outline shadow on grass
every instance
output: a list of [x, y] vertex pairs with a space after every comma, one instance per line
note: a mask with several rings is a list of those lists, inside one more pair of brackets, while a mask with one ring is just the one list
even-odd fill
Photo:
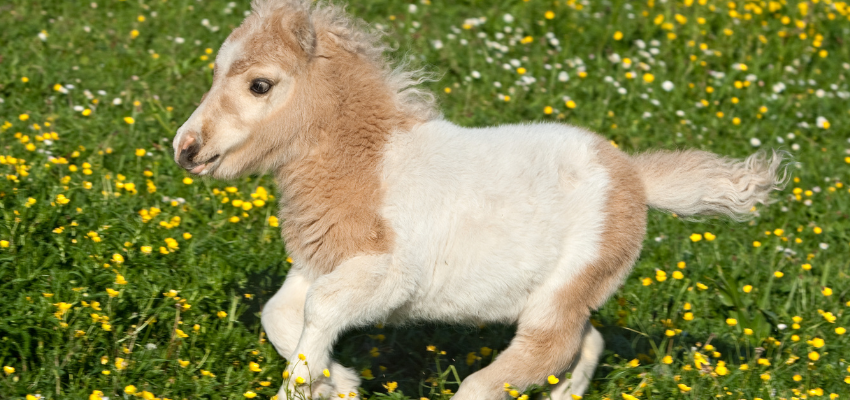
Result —
[[[352, 330], [341, 336], [334, 347], [334, 358], [344, 365], [374, 378], [364, 378], [360, 386], [370, 392], [387, 392], [383, 385], [389, 382], [398, 382], [398, 390], [413, 398], [427, 397], [434, 378], [453, 365], [461, 380], [490, 364], [495, 357], [508, 346], [516, 331], [516, 326], [493, 324], [480, 327], [427, 322], [398, 326], [373, 326]], [[619, 378], [613, 373], [615, 365], [622, 365], [630, 360], [639, 359], [641, 367], [659, 367], [654, 363], [664, 355], [657, 356], [653, 348], [664, 340], [664, 329], [656, 323], [646, 332], [640, 326], [618, 326], [615, 320], [607, 320], [595, 314], [601, 326], [597, 328], [604, 336], [605, 350], [598, 366], [590, 392], [612, 384], [616, 385]], [[274, 294], [283, 282], [289, 266], [283, 262], [271, 264], [248, 276], [247, 282], [232, 283], [232, 289], [237, 291], [249, 287], [256, 295], [254, 301], [247, 302], [249, 308], [238, 318], [250, 331], [261, 329], [260, 313], [262, 307]], [[699, 347], [709, 339], [710, 333], [702, 332], [696, 335], [684, 330], [676, 339], [676, 346], [671, 355], [677, 360], [686, 360], [692, 364], [692, 359], [685, 349]], [[755, 348], [738, 347], [733, 343], [712, 337], [711, 343], [727, 360], [755, 353]], [[454, 393], [459, 387], [455, 384], [446, 384]], [[454, 382], [454, 374], [448, 374], [447, 381]]]

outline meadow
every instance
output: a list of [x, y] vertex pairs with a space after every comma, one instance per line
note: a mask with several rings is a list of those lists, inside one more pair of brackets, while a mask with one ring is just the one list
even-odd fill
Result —
[[[606, 349], [586, 399], [850, 399], [850, 130], [850, 4], [844, 1], [568, 0], [493, 1], [379, 0], [352, 2], [347, 9], [386, 34], [385, 40], [397, 49], [390, 57], [430, 69], [437, 79], [426, 84], [437, 96], [445, 118], [466, 127], [532, 121], [556, 121], [592, 129], [629, 153], [655, 149], [698, 148], [738, 158], [763, 149], [785, 150], [791, 157], [789, 185], [743, 224], [719, 217], [686, 222], [674, 215], [651, 211], [642, 256], [626, 283], [591, 320], [605, 336]], [[226, 182], [191, 177], [174, 163], [170, 140], [211, 84], [211, 67], [220, 44], [250, 9], [249, 3], [208, 0], [3, 1], [0, 5], [0, 367], [0, 399], [273, 399], [286, 362], [264, 337], [258, 313], [284, 280], [290, 265], [280, 234], [274, 180], [264, 175]], [[362, 399], [449, 399], [465, 376], [489, 364], [510, 341], [513, 327], [420, 324], [402, 327], [372, 326], [348, 333], [335, 348], [336, 359], [362, 373]], [[506, 396], [545, 399], [546, 385]]]

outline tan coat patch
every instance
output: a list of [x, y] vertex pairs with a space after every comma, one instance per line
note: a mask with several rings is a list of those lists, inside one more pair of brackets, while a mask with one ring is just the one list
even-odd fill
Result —
[[373, 66], [355, 54], [334, 47], [333, 42], [323, 40], [320, 45], [325, 55], [332, 60], [318, 59], [310, 65], [309, 77], [315, 79], [313, 84], [322, 92], [298, 97], [302, 99], [324, 98], [322, 105], [310, 107], [312, 113], [318, 113], [318, 122], [311, 124], [308, 132], [302, 132], [303, 142], [309, 143], [303, 155], [281, 166], [277, 171], [278, 186], [282, 192], [280, 217], [283, 221], [283, 234], [288, 252], [297, 260], [303, 262], [315, 276], [331, 271], [344, 260], [359, 254], [390, 253], [393, 241], [393, 232], [379, 212], [383, 196], [379, 175], [380, 164], [384, 147], [393, 132], [408, 129], [418, 121], [402, 113], [397, 107], [389, 90], [382, 90], [383, 79]]
[[646, 219], [647, 211], [645, 191], [639, 175], [630, 158], [624, 153], [618, 150], [605, 140], [600, 140], [596, 147], [599, 159], [608, 171], [610, 182], [608, 197], [605, 208], [606, 219], [600, 243], [599, 258], [587, 268], [567, 287], [562, 290], [565, 308], [575, 308], [577, 304], [583, 304], [582, 312], [587, 314], [603, 305], [608, 298], [617, 290], [639, 256], [646, 230]]

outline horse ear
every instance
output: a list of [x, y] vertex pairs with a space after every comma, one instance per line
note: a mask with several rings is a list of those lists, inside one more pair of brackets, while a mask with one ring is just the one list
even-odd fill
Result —
[[308, 56], [312, 58], [316, 48], [316, 35], [312, 20], [309, 11], [300, 11], [295, 15], [293, 15], [291, 26], [290, 26], [297, 41], [300, 46]]

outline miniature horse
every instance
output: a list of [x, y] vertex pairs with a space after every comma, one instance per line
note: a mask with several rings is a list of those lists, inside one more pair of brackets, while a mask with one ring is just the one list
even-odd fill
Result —
[[588, 317], [620, 287], [640, 253], [648, 206], [685, 216], [719, 214], [740, 218], [782, 186], [782, 154], [754, 155], [744, 160], [732, 160], [702, 151], [656, 152], [629, 156], [595, 133], [558, 123], [534, 123], [465, 129], [443, 119], [435, 107], [433, 95], [418, 86], [425, 79], [420, 72], [390, 67], [381, 40], [338, 7], [306, 0], [254, 0], [252, 13], [229, 35], [216, 57], [212, 87], [174, 138], [175, 162], [192, 173], [227, 180], [251, 173], [274, 173], [278, 184], [283, 236], [293, 264], [284, 284], [262, 310], [262, 323], [271, 342], [290, 362], [280, 397], [285, 398], [295, 391], [314, 397], [357, 396], [358, 375], [330, 359], [332, 346], [344, 330], [376, 323], [421, 320], [474, 324], [499, 322], [517, 324], [517, 333], [510, 345], [490, 365], [464, 379], [454, 400], [503, 399], [505, 382], [519, 389], [545, 382], [548, 375], [572, 374], [552, 388], [552, 399], [569, 399], [586, 391], [604, 345], [601, 334], [590, 325]]

